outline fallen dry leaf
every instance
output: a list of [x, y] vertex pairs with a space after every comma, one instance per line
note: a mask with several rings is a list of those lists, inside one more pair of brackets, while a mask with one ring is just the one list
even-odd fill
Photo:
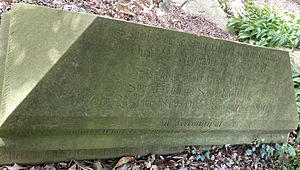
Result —
[[155, 154], [151, 154], [148, 158], [148, 161], [152, 163], [155, 161]]
[[9, 170], [22, 170], [29, 169], [27, 167], [23, 167], [17, 164], [12, 165], [14, 166], [5, 166], [5, 168], [7, 168]]
[[69, 170], [77, 170], [77, 166], [78, 165], [74, 164], [72, 166], [67, 169]]
[[130, 7], [127, 5], [122, 3], [118, 3], [117, 5], [117, 9], [122, 13], [127, 14], [133, 16], [134, 16], [136, 15], [132, 12], [131, 11]]
[[45, 170], [56, 170], [56, 169], [53, 164], [51, 165], [47, 165], [42, 168]]
[[74, 161], [77, 166], [78, 166], [83, 170], [93, 170], [93, 169], [85, 165], [85, 161]]
[[177, 162], [176, 162], [172, 160], [160, 160], [162, 161], [158, 161], [156, 164], [156, 167], [157, 165], [158, 169], [169, 168], [176, 168], [177, 164], [178, 166]]
[[131, 156], [126, 156], [128, 157], [122, 157], [117, 163], [114, 167], [114, 169], [119, 167], [125, 164], [134, 160], [135, 160], [135, 158]]

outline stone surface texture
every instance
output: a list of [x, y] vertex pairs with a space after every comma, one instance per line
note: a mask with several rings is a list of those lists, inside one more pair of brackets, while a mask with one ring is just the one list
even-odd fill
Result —
[[151, 152], [169, 153], [178, 150], [177, 146], [250, 143], [260, 138], [264, 142], [286, 142], [288, 133], [296, 128], [298, 122], [291, 73], [289, 52], [257, 47], [233, 42], [163, 29], [91, 15], [69, 12], [41, 7], [20, 4], [15, 6], [11, 14], [5, 15], [1, 27], [0, 36], [3, 40], [0, 47], [7, 51], [0, 53], [1, 64], [0, 77], [2, 86], [0, 117], [0, 164], [9, 163], [19, 163], [42, 162], [78, 159], [106, 158], [130, 154], [145, 154]]

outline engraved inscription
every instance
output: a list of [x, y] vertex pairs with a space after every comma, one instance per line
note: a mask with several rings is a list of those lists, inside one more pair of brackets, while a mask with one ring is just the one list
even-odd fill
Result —
[[185, 121], [177, 120], [173, 121], [167, 120], [163, 120], [161, 124], [164, 127], [186, 127], [190, 128], [201, 127], [208, 128], [217, 127], [221, 127], [222, 125], [223, 124], [219, 121], [204, 121], [206, 120], [200, 121]]

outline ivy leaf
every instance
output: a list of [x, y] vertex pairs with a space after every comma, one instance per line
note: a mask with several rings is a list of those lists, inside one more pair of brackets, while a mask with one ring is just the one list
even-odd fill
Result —
[[289, 156], [293, 156], [291, 157], [296, 156], [296, 152], [292, 145], [288, 144], [287, 147], [288, 145], [287, 151], [289, 152], [287, 152]]
[[85, 9], [86, 8], [81, 7], [80, 8], [79, 12], [83, 13], [87, 13]]
[[199, 160], [204, 161], [205, 159], [205, 155], [199, 154], [201, 155], [197, 155], [196, 158], [196, 160], [199, 161]]
[[210, 151], [208, 151], [205, 153], [205, 157], [208, 159], [210, 159]]
[[281, 145], [277, 143], [275, 145], [275, 150], [279, 150], [281, 147]]
[[263, 148], [262, 150], [261, 148], [260, 153], [261, 158], [265, 158], [267, 154], [267, 153]]
[[247, 149], [245, 153], [246, 156], [251, 156], [252, 154], [252, 150], [251, 149]]

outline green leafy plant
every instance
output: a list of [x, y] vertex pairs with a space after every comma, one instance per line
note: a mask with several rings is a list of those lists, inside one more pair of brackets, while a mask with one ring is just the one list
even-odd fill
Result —
[[285, 153], [289, 156], [291, 157], [295, 157], [297, 153], [296, 152], [293, 146], [289, 144], [283, 144], [278, 150], [276, 153], [277, 156], [279, 156]]
[[288, 159], [287, 160], [283, 166], [282, 168], [288, 170], [300, 170], [300, 153], [295, 151], [294, 147], [292, 145], [288, 144], [286, 144], [282, 145], [282, 146], [277, 154], [280, 155], [284, 154], [285, 153], [290, 154], [292, 155], [288, 155]]
[[300, 40], [300, 19], [296, 18], [294, 14], [286, 12], [281, 12], [278, 10], [266, 6], [262, 8], [256, 6], [252, 4], [246, 6], [247, 15], [239, 18], [233, 18], [229, 19], [227, 26], [228, 29], [238, 35], [238, 39], [243, 42], [245, 42], [254, 45], [274, 47], [280, 47], [280, 46], [294, 49], [299, 46]]
[[300, 156], [299, 152], [296, 152], [296, 155], [292, 157], [289, 158], [287, 163], [283, 166], [283, 169], [290, 170], [300, 170]]

